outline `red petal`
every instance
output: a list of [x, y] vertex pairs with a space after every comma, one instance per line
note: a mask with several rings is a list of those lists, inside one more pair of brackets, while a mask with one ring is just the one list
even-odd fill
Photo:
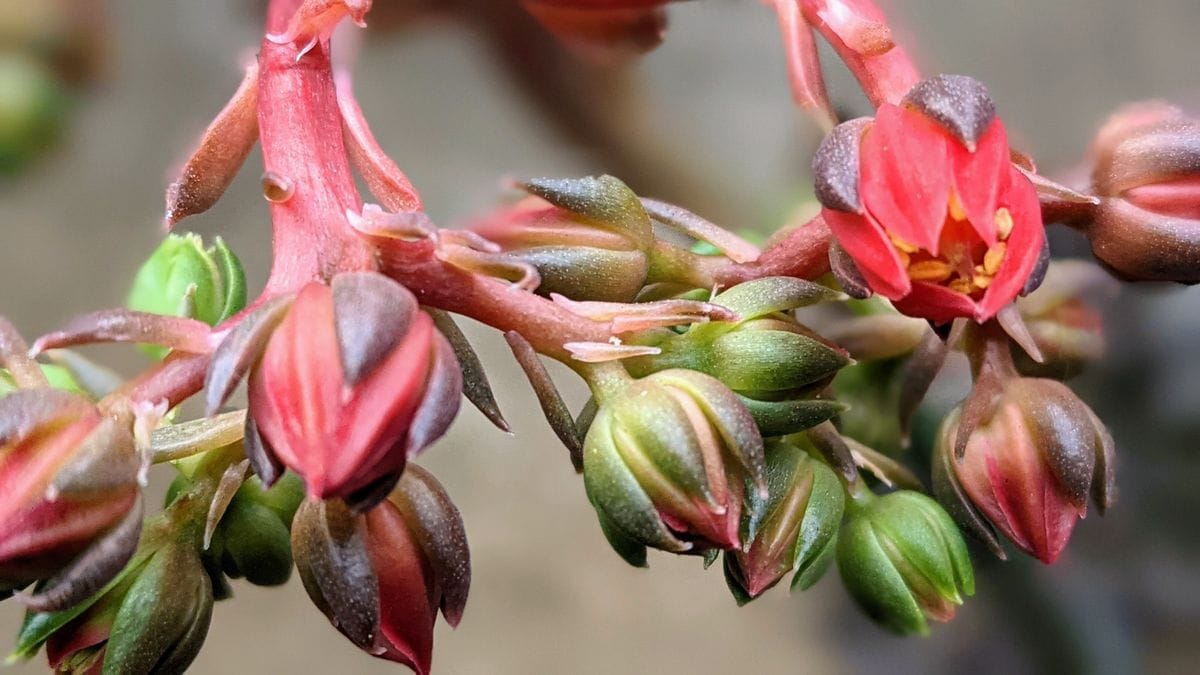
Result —
[[952, 181], [951, 164], [946, 133], [918, 112], [886, 104], [878, 109], [874, 123], [864, 136], [861, 148], [861, 180], [860, 195], [868, 211], [888, 232], [936, 254], [940, 232], [945, 220]]
[[1037, 193], [1031, 182], [1015, 168], [1010, 168], [1010, 186], [1001, 199], [1002, 205], [1008, 208], [1013, 220], [1013, 230], [1007, 242], [1007, 252], [1001, 266], [981, 300], [975, 318], [981, 322], [989, 319], [1017, 297], [1037, 264], [1044, 243], [1045, 235]]
[[419, 675], [425, 675], [430, 671], [433, 645], [433, 632], [437, 608], [430, 569], [399, 510], [386, 501], [367, 514], [367, 548], [377, 575], [379, 586], [381, 643], [386, 650], [382, 657], [408, 665]]
[[429, 315], [419, 312], [415, 316], [407, 334], [382, 364], [366, 379], [361, 382], [349, 393], [339, 425], [340, 446], [349, 449], [358, 449], [343, 462], [337, 462], [339, 475], [348, 487], [361, 487], [384, 475], [402, 470], [406, 460], [404, 441], [416, 410], [424, 395], [432, 361], [434, 328]]
[[258, 366], [250, 378], [251, 409], [260, 432], [270, 444], [281, 462], [304, 477], [310, 494], [318, 498], [329, 495], [341, 487], [331, 472], [331, 465], [338, 457], [353, 453], [357, 449], [334, 443], [333, 431], [338, 417], [342, 377], [339, 351], [335, 332], [331, 290], [326, 286], [314, 282], [302, 289], [289, 313], [273, 334]]
[[896, 308], [906, 315], [930, 320], [936, 322], [946, 322], [959, 317], [974, 317], [978, 311], [976, 303], [969, 297], [943, 286], [927, 282], [913, 281], [911, 293], [893, 302]]
[[881, 226], [870, 217], [852, 213], [823, 209], [822, 216], [836, 239], [851, 257], [873, 291], [892, 300], [902, 297], [910, 291], [911, 283], [895, 249]]
[[1165, 215], [1196, 220], [1200, 220], [1200, 175], [1151, 185], [1146, 185], [1128, 190], [1124, 195], [1127, 200], [1144, 209]]
[[995, 219], [998, 195], [1007, 182], [1011, 163], [1006, 131], [1001, 121], [997, 118], [981, 136], [974, 153], [958, 142], [949, 142], [954, 166], [953, 170], [956, 190], [974, 230], [989, 247], [997, 242], [997, 229]]

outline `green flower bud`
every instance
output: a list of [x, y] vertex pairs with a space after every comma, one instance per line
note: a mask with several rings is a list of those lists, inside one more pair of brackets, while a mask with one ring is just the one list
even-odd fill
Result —
[[693, 371], [667, 370], [627, 384], [620, 392], [602, 401], [584, 441], [584, 480], [589, 498], [613, 547], [630, 563], [644, 564], [644, 547], [649, 546], [677, 553], [736, 548], [741, 542], [739, 531], [744, 493], [764, 488], [762, 440], [749, 413], [736, 395], [714, 378]]
[[[768, 497], [762, 505], [753, 505], [743, 517], [742, 528], [748, 534], [749, 545], [741, 550], [727, 551], [724, 556], [726, 580], [739, 604], [744, 604], [760, 595], [789, 573], [795, 572], [793, 587], [807, 588], [817, 581], [825, 570], [842, 519], [845, 501], [844, 490], [838, 478], [830, 468], [793, 443], [780, 439], [767, 442], [765, 454]], [[756, 525], [750, 515], [757, 512], [762, 513], [761, 523]], [[752, 492], [748, 499], [752, 504], [760, 499]]]
[[842, 295], [818, 284], [794, 278], [772, 277], [739, 284], [714, 297], [712, 303], [732, 309], [740, 317], [737, 321], [694, 324], [681, 334], [669, 329], [650, 330], [626, 342], [659, 348], [660, 354], [627, 359], [625, 364], [636, 377], [672, 368], [695, 370], [713, 376], [742, 397], [764, 436], [792, 434], [827, 420], [844, 408], [836, 402], [814, 398], [840, 369], [851, 362], [847, 353], [795, 320], [788, 310], [838, 298]]
[[184, 672], [198, 653], [205, 639], [211, 619], [213, 596], [211, 582], [191, 541], [164, 538], [150, 534], [121, 574], [87, 601], [63, 611], [29, 614], [23, 624], [14, 658], [30, 658], [44, 642], [50, 667], [57, 672], [70, 673], [138, 674]]
[[[224, 576], [236, 579], [244, 578], [250, 583], [261, 586], [281, 585], [289, 580], [293, 565], [290, 540], [290, 529], [293, 518], [303, 499], [304, 489], [302, 481], [294, 474], [286, 473], [269, 489], [264, 489], [258, 477], [252, 476], [243, 483], [228, 505], [212, 536], [209, 547], [204, 554], [204, 563], [222, 600], [230, 591]], [[167, 492], [167, 504], [189, 488], [191, 482], [181, 474], [172, 483]]]
[[106, 650], [103, 672], [116, 674], [162, 672], [182, 672], [194, 659], [204, 642], [211, 619], [213, 596], [211, 583], [196, 551], [186, 544], [170, 543], [154, 554], [132, 584], [115, 617]]
[[535, 267], [541, 279], [537, 292], [544, 294], [558, 293], [576, 300], [631, 302], [644, 284], [650, 268], [649, 251], [654, 241], [649, 218], [636, 195], [624, 183], [610, 176], [576, 179], [540, 179], [531, 181], [521, 186], [533, 196], [488, 215], [472, 224], [472, 230], [500, 247], [501, 251]]
[[15, 173], [48, 149], [60, 134], [68, 106], [66, 94], [56, 76], [43, 64], [15, 52], [0, 53], [0, 175]]
[[840, 531], [837, 552], [838, 567], [847, 590], [870, 617], [888, 629], [901, 634], [928, 634], [927, 618], [943, 622], [952, 619], [963, 595], [974, 594], [974, 578], [965, 543], [959, 531], [947, 513], [933, 500], [918, 492], [900, 491], [879, 497], [856, 498], [848, 507], [849, 519]]
[[[238, 259], [220, 238], [216, 238], [214, 245], [206, 249], [201, 238], [194, 234], [170, 234], [138, 270], [126, 303], [131, 310], [191, 318], [213, 325], [217, 325], [242, 309], [246, 302], [246, 287], [243, 269]], [[146, 346], [147, 353], [161, 358], [168, 351], [159, 346]]]

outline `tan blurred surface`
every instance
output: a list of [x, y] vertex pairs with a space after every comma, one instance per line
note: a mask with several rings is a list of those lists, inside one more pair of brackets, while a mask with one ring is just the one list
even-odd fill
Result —
[[[745, 609], [735, 607], [716, 568], [705, 575], [698, 560], [652, 556], [650, 570], [630, 569], [609, 551], [563, 451], [536, 412], [536, 404], [496, 334], [471, 326], [516, 435], [499, 435], [467, 407], [450, 434], [421, 462], [439, 476], [464, 513], [472, 549], [475, 583], [464, 620], [457, 632], [440, 627], [434, 665], [443, 673], [849, 673], [845, 645], [835, 644], [847, 602], [834, 575], [798, 598], [778, 590]], [[116, 50], [109, 79], [77, 109], [68, 139], [52, 159], [0, 191], [0, 308], [29, 336], [46, 331], [76, 312], [118, 304], [136, 263], [154, 246], [167, 171], [238, 82], [237, 59], [255, 45], [259, 31], [245, 2], [112, 2]], [[913, 51], [942, 70], [971, 73], [988, 82], [1016, 139], [1064, 167], [1082, 149], [1104, 113], [1125, 99], [1163, 95], [1197, 102], [1194, 35], [1200, 16], [1195, 0], [1156, 0], [1135, 5], [1117, 0], [1013, 0], [997, 3], [910, 0], [890, 3], [922, 43]], [[447, 26], [370, 43], [362, 56], [357, 89], [380, 141], [419, 186], [435, 219], [449, 225], [494, 200], [501, 176], [582, 174], [599, 170], [584, 153], [563, 146], [522, 100], [513, 99], [493, 61], [472, 36]], [[773, 19], [757, 2], [712, 1], [678, 7], [667, 45], [641, 66], [655, 110], [641, 133], [663, 136], [707, 174], [726, 177], [726, 212], [707, 215], [748, 225], [773, 218], [797, 197], [816, 129], [791, 109]], [[297, 582], [279, 591], [235, 585], [236, 599], [217, 606], [212, 633], [192, 672], [395, 672], [398, 667], [360, 655], [311, 607]], [[254, 287], [263, 280], [269, 259], [267, 211], [256, 191], [260, 160], [254, 155], [230, 192], [214, 211], [183, 225], [206, 235], [221, 234], [242, 255]], [[969, 603], [959, 621], [934, 639], [903, 647], [949, 653], [981, 630], [980, 611]], [[0, 635], [12, 635], [19, 620], [15, 606], [0, 605]], [[881, 633], [866, 633], [884, 652], [900, 642]], [[105, 350], [130, 365], [137, 362], [130, 350]], [[41, 663], [10, 672], [37, 672]]]

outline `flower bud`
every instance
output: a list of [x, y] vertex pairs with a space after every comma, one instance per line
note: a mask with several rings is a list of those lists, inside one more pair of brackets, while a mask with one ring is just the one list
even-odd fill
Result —
[[1104, 288], [1115, 281], [1096, 266], [1082, 261], [1064, 260], [1050, 264], [1044, 283], [1033, 293], [1017, 301], [1017, 307], [1031, 336], [1042, 354], [1043, 361], [1038, 363], [1029, 358], [1024, 349], [1014, 344], [1011, 352], [1019, 370], [1023, 375], [1064, 379], [1077, 375], [1088, 363], [1099, 360], [1103, 355], [1105, 347], [1101, 316], [1083, 297], [1088, 291]]
[[[808, 588], [824, 573], [835, 545], [837, 531], [842, 519], [845, 498], [843, 487], [832, 470], [793, 443], [779, 439], [767, 442], [765, 455], [768, 496], [764, 505], [750, 508], [743, 517], [742, 529], [748, 533], [748, 546], [742, 550], [727, 551], [724, 557], [726, 580], [741, 605], [762, 594], [786, 575], [794, 572], [793, 587]], [[755, 523], [747, 515], [757, 511], [762, 513], [761, 523]], [[747, 498], [752, 502], [759, 498], [752, 492]]]
[[934, 472], [935, 491], [964, 527], [977, 533], [997, 551], [988, 523], [1021, 549], [1048, 564], [1059, 558], [1078, 519], [1086, 516], [1089, 494], [1103, 513], [1115, 498], [1113, 439], [1091, 410], [1066, 385], [1050, 379], [1014, 378], [1007, 381], [992, 410], [969, 432], [962, 457], [955, 457], [962, 411], [951, 412], [940, 429], [935, 451]]
[[1133, 281], [1175, 281], [1188, 284], [1200, 283], [1200, 122], [1165, 104], [1141, 104], [1117, 112], [1102, 128], [1093, 147], [1095, 158], [1093, 189], [1102, 199], [1087, 233], [1095, 255], [1118, 276]]
[[558, 293], [575, 300], [631, 302], [645, 282], [649, 267], [648, 248], [653, 243], [650, 220], [635, 194], [616, 178], [604, 176], [599, 178], [556, 180], [544, 179], [532, 181], [524, 186], [533, 196], [482, 219], [471, 226], [474, 232], [499, 246], [501, 250], [535, 267], [541, 276], [538, 292], [543, 294]]
[[747, 408], [733, 392], [710, 376], [688, 370], [665, 370], [626, 384], [622, 390], [603, 399], [584, 440], [583, 468], [585, 487], [611, 545], [631, 564], [645, 565], [645, 546], [681, 553], [740, 547], [739, 529], [744, 492], [764, 489], [763, 441]]
[[[216, 238], [214, 245], [206, 249], [200, 236], [169, 234], [137, 272], [127, 302], [129, 308], [138, 311], [196, 319], [215, 326], [242, 309], [247, 301], [244, 273], [239, 260], [220, 238]], [[145, 346], [147, 352], [160, 358], [165, 356], [167, 350], [157, 346]]]
[[[214, 530], [204, 557], [205, 564], [214, 580], [214, 590], [221, 600], [229, 590], [222, 573], [233, 579], [244, 578], [250, 583], [261, 586], [281, 585], [289, 580], [293, 564], [290, 539], [290, 529], [293, 517], [304, 497], [304, 485], [293, 473], [287, 473], [269, 489], [265, 489], [258, 477], [252, 476], [241, 485], [230, 501]], [[167, 496], [169, 502], [188, 488], [190, 481], [181, 474], [172, 484]]]
[[742, 397], [764, 436], [792, 434], [829, 419], [843, 408], [836, 402], [814, 398], [850, 360], [846, 353], [794, 319], [788, 310], [843, 297], [824, 286], [794, 278], [770, 277], [739, 284], [714, 297], [711, 302], [736, 312], [737, 321], [714, 321], [691, 325], [683, 334], [664, 328], [631, 337], [628, 343], [657, 347], [660, 354], [626, 359], [625, 364], [635, 377], [671, 368], [695, 370], [713, 376]]
[[846, 588], [867, 614], [888, 629], [901, 634], [928, 634], [927, 618], [944, 622], [952, 619], [963, 595], [974, 595], [974, 577], [966, 546], [954, 522], [935, 501], [918, 492], [900, 491], [869, 499], [864, 503], [852, 502], [848, 509], [849, 518], [839, 533], [837, 548], [838, 567]]
[[[248, 396], [253, 429], [247, 446], [258, 447], [268, 463], [279, 463], [301, 475], [312, 499], [347, 498], [355, 508], [364, 509], [388, 494], [408, 460], [442, 435], [458, 410], [462, 378], [453, 350], [426, 313], [419, 312], [416, 299], [402, 286], [374, 272], [336, 275], [330, 287], [316, 282], [305, 286], [267, 341], [261, 359], [250, 374]], [[209, 388], [227, 392], [227, 384], [213, 384], [234, 371], [227, 361], [238, 361], [244, 335], [232, 332], [227, 355], [218, 350], [209, 373]], [[250, 317], [250, 333], [257, 331]]]
[[135, 550], [140, 524], [140, 491], [137, 479], [139, 463], [130, 426], [103, 414], [83, 396], [51, 389], [26, 389], [0, 397], [0, 592], [21, 588], [35, 581], [53, 579], [28, 604], [60, 604], [81, 593], [90, 594], [117, 572]]
[[63, 673], [165, 673], [184, 672], [197, 655], [207, 635], [213, 607], [212, 587], [195, 548], [182, 541], [168, 541], [160, 546], [144, 547], [114, 585], [82, 606], [54, 614], [33, 614], [27, 619], [21, 635], [18, 655], [31, 654], [44, 639], [50, 668]]
[[470, 582], [469, 552], [460, 515], [442, 487], [430, 474], [415, 466], [408, 466], [393, 492], [366, 514], [356, 515], [338, 501], [305, 502], [296, 514], [292, 542], [298, 570], [310, 598], [342, 634], [371, 655], [402, 663], [423, 675], [431, 670], [434, 622], [439, 608], [450, 626], [457, 626], [466, 603]]
[[0, 53], [0, 175], [15, 173], [49, 149], [61, 132], [67, 107], [67, 98], [58, 79], [47, 67], [21, 54], [6, 51]]

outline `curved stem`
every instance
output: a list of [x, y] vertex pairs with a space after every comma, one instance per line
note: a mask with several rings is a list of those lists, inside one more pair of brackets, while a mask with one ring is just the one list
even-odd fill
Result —
[[798, 0], [806, 21], [825, 37], [856, 78], [870, 102], [877, 107], [884, 103], [897, 104], [920, 79], [920, 73], [905, 50], [891, 41], [891, 31], [882, 12], [872, 0]]

